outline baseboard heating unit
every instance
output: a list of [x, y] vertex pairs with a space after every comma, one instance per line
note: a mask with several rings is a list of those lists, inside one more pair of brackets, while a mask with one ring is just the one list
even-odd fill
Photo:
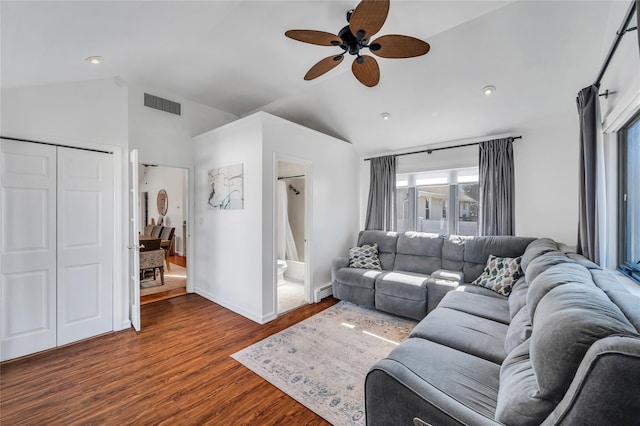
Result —
[[332, 284], [329, 283], [319, 288], [315, 289], [314, 296], [314, 302], [317, 303], [321, 301], [322, 299], [332, 295]]

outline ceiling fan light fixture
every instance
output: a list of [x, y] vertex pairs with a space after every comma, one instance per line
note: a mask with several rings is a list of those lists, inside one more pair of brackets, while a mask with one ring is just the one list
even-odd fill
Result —
[[85, 61], [93, 65], [97, 65], [101, 63], [102, 61], [102, 57], [100, 56], [91, 56], [86, 58], [85, 57]]
[[497, 89], [493, 86], [490, 85], [486, 86], [482, 89], [482, 93], [486, 96], [490, 96], [494, 94], [496, 90]]

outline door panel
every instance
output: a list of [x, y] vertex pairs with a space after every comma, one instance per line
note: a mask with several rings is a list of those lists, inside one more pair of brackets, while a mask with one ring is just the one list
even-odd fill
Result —
[[138, 220], [139, 216], [139, 192], [138, 169], [138, 151], [134, 149], [130, 153], [130, 192], [129, 196], [130, 204], [129, 227], [129, 256], [130, 298], [130, 318], [132, 325], [136, 331], [140, 331], [141, 327], [140, 314], [140, 287], [139, 254], [139, 224]]
[[106, 332], [112, 331], [113, 267], [113, 157], [109, 154], [58, 147], [58, 232], [57, 236], [58, 258], [58, 307], [57, 318], [58, 346]]
[[56, 151], [56, 147], [0, 139], [0, 181], [1, 193], [0, 197], [1, 235], [2, 244], [0, 265], [1, 349], [0, 358], [4, 360], [29, 354], [56, 346]]

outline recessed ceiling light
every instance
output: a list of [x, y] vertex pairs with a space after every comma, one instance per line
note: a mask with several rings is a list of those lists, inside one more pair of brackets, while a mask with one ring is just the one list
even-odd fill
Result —
[[85, 59], [85, 61], [90, 62], [88, 63], [96, 65], [101, 63], [102, 59], [102, 57], [100, 56], [90, 56]]
[[482, 93], [487, 96], [491, 96], [494, 92], [495, 94], [496, 89], [494, 86], [488, 85], [490, 86], [486, 86], [482, 89]]
[[385, 112], [381, 114], [382, 119], [384, 120], [388, 120], [392, 117], [391, 116], [389, 113]]

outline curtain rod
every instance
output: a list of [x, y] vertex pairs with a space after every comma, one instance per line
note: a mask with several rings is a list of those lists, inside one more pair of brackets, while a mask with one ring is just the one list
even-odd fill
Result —
[[291, 176], [279, 177], [276, 179], [281, 180], [293, 178], [296, 178], [305, 177], [305, 175], [294, 175], [296, 176]]
[[613, 42], [604, 63], [601, 68], [597, 78], [594, 84], [598, 88], [602, 79], [622, 38], [626, 33], [630, 31], [636, 30], [639, 28], [637, 26], [632, 28], [627, 29], [636, 8], [636, 1], [632, 0], [622, 24], [616, 34], [616, 37]]
[[[396, 157], [399, 156], [416, 154], [423, 153], [431, 154], [431, 153], [436, 151], [464, 147], [469, 146], [478, 145], [482, 142], [476, 142], [472, 143], [462, 144], [450, 146], [437, 148], [433, 148], [416, 151], [403, 153], [395, 154]], [[507, 139], [515, 140], [522, 139], [522, 136], [517, 136], [513, 137], [508, 137]], [[365, 161], [369, 161], [373, 159], [379, 157], [370, 157], [363, 160]]]

